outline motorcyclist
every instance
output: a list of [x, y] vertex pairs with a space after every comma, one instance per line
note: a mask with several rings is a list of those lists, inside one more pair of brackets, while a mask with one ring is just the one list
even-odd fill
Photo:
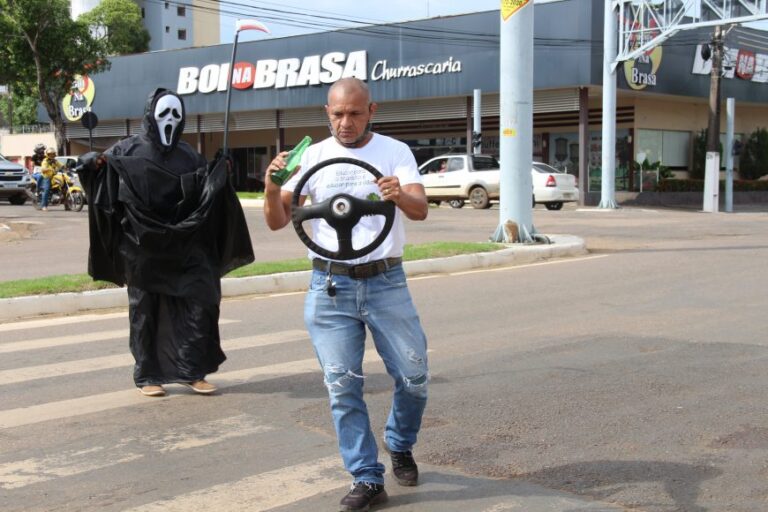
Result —
[[57, 154], [56, 149], [52, 147], [48, 147], [45, 151], [45, 157], [42, 163], [41, 170], [42, 178], [40, 182], [41, 190], [41, 199], [40, 206], [43, 211], [47, 211], [52, 179], [55, 175], [64, 166], [55, 159]]
[[31, 159], [33, 166], [33, 172], [32, 176], [36, 183], [36, 189], [39, 193], [42, 179], [41, 168], [42, 164], [45, 158], [45, 153], [46, 147], [44, 143], [39, 143], [35, 145]]

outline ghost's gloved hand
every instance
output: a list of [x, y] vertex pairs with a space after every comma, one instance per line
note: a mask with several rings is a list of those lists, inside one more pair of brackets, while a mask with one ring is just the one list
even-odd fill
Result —
[[103, 168], [106, 164], [106, 158], [104, 154], [97, 152], [90, 152], [80, 156], [77, 168], [78, 171], [96, 172]]

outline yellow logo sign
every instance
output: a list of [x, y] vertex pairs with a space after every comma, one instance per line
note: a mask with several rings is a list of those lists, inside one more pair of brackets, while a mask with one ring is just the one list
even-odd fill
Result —
[[514, 13], [529, 3], [529, 0], [501, 0], [501, 14], [503, 21], [507, 21]]
[[74, 75], [70, 93], [63, 98], [62, 103], [62, 110], [67, 120], [72, 121], [76, 121], [80, 119], [86, 111], [90, 111], [95, 95], [95, 86], [92, 80], [86, 75]]
[[633, 60], [624, 61], [624, 72], [627, 83], [632, 89], [639, 90], [645, 89], [648, 86], [657, 86], [657, 71], [661, 63], [663, 50], [661, 46], [657, 46], [647, 53], [641, 55], [637, 58]]
[[[635, 59], [624, 61], [623, 65], [625, 78], [629, 87], [636, 90], [640, 90], [644, 89], [648, 86], [653, 86], [657, 85], [657, 76], [656, 74], [661, 63], [663, 51], [662, 46], [657, 46], [648, 50]], [[655, 21], [651, 20], [648, 26], [651, 31], [649, 32], [651, 37], [655, 37], [659, 33], [656, 29], [657, 25]], [[640, 46], [641, 41], [635, 38], [630, 38], [629, 43], [630, 49], [634, 49]], [[632, 24], [632, 29], [638, 29], [643, 27], [636, 22]]]

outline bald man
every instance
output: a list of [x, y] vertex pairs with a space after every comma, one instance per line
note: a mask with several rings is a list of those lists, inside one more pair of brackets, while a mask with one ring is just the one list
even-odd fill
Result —
[[[264, 215], [267, 225], [273, 230], [281, 229], [290, 222], [292, 194], [303, 172], [328, 159], [340, 157], [354, 158], [369, 163], [384, 176], [377, 180], [362, 168], [348, 164], [334, 164], [323, 169], [311, 178], [301, 191], [300, 205], [309, 197], [314, 205], [342, 192], [364, 199], [373, 193], [397, 205], [393, 228], [382, 244], [366, 256], [341, 262], [328, 260], [309, 250], [314, 269], [305, 303], [305, 322], [324, 375], [341, 456], [353, 479], [351, 489], [340, 502], [340, 511], [366, 511], [373, 505], [387, 500], [384, 488], [384, 466], [379, 462], [376, 438], [372, 432], [363, 393], [364, 376], [362, 366], [367, 328], [394, 384], [393, 402], [384, 431], [383, 447], [391, 456], [395, 480], [401, 485], [413, 486], [418, 484], [418, 468], [412, 456], [427, 399], [428, 371], [426, 338], [407, 286], [402, 260], [405, 237], [403, 215], [412, 220], [423, 220], [427, 218], [428, 203], [414, 157], [407, 145], [394, 139], [371, 132], [370, 127], [377, 105], [372, 102], [367, 85], [356, 78], [343, 78], [329, 88], [326, 111], [332, 136], [308, 148], [295, 175], [281, 187], [266, 179]], [[352, 246], [365, 247], [382, 231], [384, 220], [380, 215], [361, 218], [353, 234]], [[321, 219], [315, 219], [311, 227], [313, 241], [322, 248], [333, 248], [338, 243], [336, 231]], [[282, 152], [269, 164], [266, 173], [270, 175], [286, 166], [287, 152]]]

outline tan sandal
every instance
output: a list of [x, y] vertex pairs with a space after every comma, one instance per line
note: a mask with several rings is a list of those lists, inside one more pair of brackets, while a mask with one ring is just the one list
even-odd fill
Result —
[[218, 388], [214, 385], [209, 383], [206, 380], [203, 379], [189, 383], [185, 383], [186, 387], [187, 386], [197, 393], [202, 394], [210, 394], [215, 392]]
[[166, 393], [163, 387], [159, 385], [148, 385], [146, 386], [142, 386], [139, 390], [144, 396], [157, 397], [164, 396]]

